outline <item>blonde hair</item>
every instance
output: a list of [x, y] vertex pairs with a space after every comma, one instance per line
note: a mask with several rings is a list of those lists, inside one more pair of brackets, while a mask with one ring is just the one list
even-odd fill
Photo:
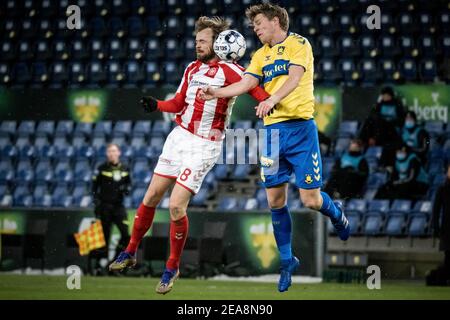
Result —
[[282, 7], [278, 5], [269, 3], [261, 3], [263, 4], [254, 5], [246, 9], [245, 13], [248, 19], [252, 22], [258, 14], [262, 14], [270, 20], [276, 17], [278, 18], [281, 29], [288, 32], [289, 26], [289, 19], [288, 12]]
[[223, 18], [222, 17], [214, 16], [213, 17], [201, 16], [196, 22], [195, 33], [197, 33], [205, 29], [210, 28], [213, 32], [213, 37], [214, 39], [222, 32], [229, 29], [230, 27], [230, 23]]

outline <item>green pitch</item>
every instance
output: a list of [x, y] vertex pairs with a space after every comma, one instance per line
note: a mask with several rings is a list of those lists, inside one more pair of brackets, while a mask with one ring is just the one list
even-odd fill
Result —
[[222, 300], [231, 299], [281, 299], [285, 300], [290, 299], [446, 299], [450, 299], [450, 287], [426, 287], [422, 281], [382, 281], [381, 290], [368, 290], [365, 284], [346, 284], [332, 283], [310, 284], [295, 284], [285, 293], [278, 293], [274, 283], [261, 283], [234, 281], [216, 281], [206, 280], [180, 279], [175, 283], [173, 291], [164, 296], [158, 295], [153, 291], [159, 279], [153, 278], [104, 277], [81, 277], [81, 290], [68, 290], [66, 286], [66, 277], [60, 276], [29, 276], [5, 274], [0, 274], [0, 299], [121, 299], [218, 299]]

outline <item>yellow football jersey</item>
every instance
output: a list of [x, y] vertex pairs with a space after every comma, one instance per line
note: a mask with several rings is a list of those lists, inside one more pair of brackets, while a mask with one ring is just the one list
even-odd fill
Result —
[[272, 114], [264, 118], [264, 124], [267, 125], [293, 119], [303, 118], [308, 119], [313, 118], [314, 106], [314, 89], [313, 85], [314, 63], [312, 48], [307, 39], [295, 33], [290, 32], [285, 40], [271, 47], [267, 44], [256, 51], [246, 72], [258, 78], [266, 91], [270, 94], [275, 93], [284, 83], [288, 79], [289, 65], [300, 65], [305, 68], [305, 72], [298, 85], [289, 95], [282, 99]]

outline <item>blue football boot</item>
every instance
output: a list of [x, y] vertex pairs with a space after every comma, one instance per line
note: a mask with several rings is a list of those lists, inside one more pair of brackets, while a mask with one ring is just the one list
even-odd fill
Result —
[[284, 266], [282, 265], [280, 269], [280, 276], [278, 284], [278, 288], [279, 292], [283, 292], [288, 290], [288, 289], [291, 285], [292, 281], [291, 280], [292, 273], [296, 271], [300, 264], [299, 260], [297, 257], [293, 256], [291, 260], [288, 264]]
[[336, 220], [335, 219], [331, 219], [331, 221], [338, 235], [341, 240], [345, 241], [349, 238], [350, 234], [350, 226], [348, 221], [343, 211], [342, 203], [339, 201], [334, 201], [334, 203], [341, 213], [340, 217]]

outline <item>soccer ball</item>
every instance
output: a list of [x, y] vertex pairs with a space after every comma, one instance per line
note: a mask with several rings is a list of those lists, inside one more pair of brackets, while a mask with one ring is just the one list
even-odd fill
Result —
[[217, 55], [221, 60], [228, 61], [236, 61], [243, 57], [245, 53], [246, 49], [246, 42], [244, 37], [238, 32], [234, 30], [227, 30], [220, 33], [214, 43], [214, 50]]

